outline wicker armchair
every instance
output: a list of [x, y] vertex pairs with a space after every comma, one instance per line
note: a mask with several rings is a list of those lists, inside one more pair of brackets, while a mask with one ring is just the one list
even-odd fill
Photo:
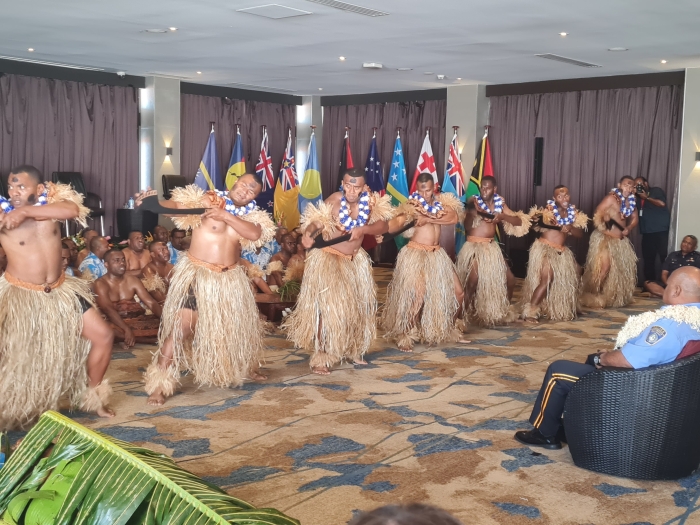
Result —
[[700, 353], [665, 365], [635, 370], [623, 369], [602, 369], [586, 375], [574, 384], [565, 404], [564, 421], [568, 443], [574, 463], [579, 467], [606, 474], [634, 479], [661, 480], [677, 479], [690, 475], [700, 464]]

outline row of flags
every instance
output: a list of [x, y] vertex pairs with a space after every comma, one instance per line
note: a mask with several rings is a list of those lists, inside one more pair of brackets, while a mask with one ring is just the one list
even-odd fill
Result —
[[[278, 223], [289, 229], [299, 226], [300, 215], [309, 203], [318, 204], [323, 198], [314, 131], [312, 133], [302, 185], [298, 181], [290, 128], [283, 160], [276, 179], [269, 152], [267, 131], [264, 127], [256, 173], [263, 181], [263, 188], [257, 200], [259, 206], [272, 213]], [[418, 175], [426, 172], [431, 174], [437, 186], [438, 182], [437, 170], [428, 132], [427, 130], [410, 186], [408, 181], [400, 135], [397, 131], [387, 183], [385, 188], [382, 166], [378, 151], [375, 128], [364, 168], [367, 183], [371, 190], [382, 195], [389, 193], [395, 206], [405, 202], [410, 194], [415, 191]], [[457, 129], [455, 128], [448, 153], [442, 191], [452, 193], [464, 202], [473, 195], [478, 194], [482, 178], [493, 174], [487, 127], [479, 146], [470, 176], [466, 180], [457, 141]], [[231, 188], [246, 169], [242, 137], [238, 129], [227, 172], [223, 178], [219, 172], [216, 149], [215, 133], [213, 125], [194, 183], [205, 190]], [[338, 188], [345, 173], [354, 166], [348, 133], [346, 130], [339, 167]], [[456, 228], [455, 249], [459, 250], [465, 241], [464, 225], [458, 224]], [[371, 249], [375, 241], [368, 237], [364, 248]], [[397, 237], [397, 244], [401, 247], [404, 243]]]

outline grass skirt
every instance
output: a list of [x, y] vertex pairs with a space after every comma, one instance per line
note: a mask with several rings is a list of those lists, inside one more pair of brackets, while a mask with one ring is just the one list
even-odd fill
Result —
[[[251, 370], [257, 366], [263, 355], [263, 343], [261, 327], [258, 322], [258, 311], [248, 280], [242, 267], [237, 265], [225, 271], [216, 271], [185, 256], [180, 259], [174, 269], [168, 294], [163, 308], [159, 338], [160, 348], [168, 336], [173, 336], [173, 362], [166, 372], [171, 385], [178, 381], [180, 371], [186, 369], [193, 373], [195, 382], [199, 385], [222, 387], [238, 386], [248, 377]], [[180, 320], [180, 312], [186, 305], [191, 291], [195, 295], [197, 306], [198, 319], [193, 338], [183, 339]], [[157, 362], [161, 352], [157, 352], [146, 376], [146, 391], [150, 394], [159, 386], [163, 387], [164, 378], [158, 377]]]
[[[521, 305], [524, 317], [537, 318], [540, 314], [545, 315], [550, 319], [556, 321], [571, 320], [576, 318], [579, 283], [579, 276], [576, 261], [572, 252], [569, 248], [564, 246], [562, 251], [539, 239], [533, 243], [530, 250], [527, 274], [523, 287]], [[539, 286], [542, 268], [547, 262], [553, 273], [553, 277], [548, 286], [546, 297], [539, 307], [530, 305], [530, 301], [535, 289]]]
[[303, 280], [295, 309], [287, 318], [282, 327], [287, 330], [287, 338], [297, 346], [313, 353], [310, 362], [311, 367], [331, 367], [344, 359], [351, 361], [361, 357], [369, 348], [376, 335], [376, 288], [371, 269], [370, 258], [362, 248], [352, 259], [338, 254], [334, 249], [312, 249], [306, 260]]
[[56, 410], [60, 396], [69, 393], [73, 406], [79, 406], [87, 383], [86, 363], [90, 345], [81, 335], [83, 324], [80, 296], [92, 304], [92, 297], [87, 282], [71, 277], [66, 277], [64, 282], [49, 293], [27, 289], [10, 284], [3, 275], [0, 279], [0, 431], [9, 429], [26, 427], [47, 410]]
[[472, 269], [476, 267], [478, 274], [478, 280], [474, 297], [465, 306], [465, 313], [481, 325], [490, 326], [503, 323], [508, 321], [510, 304], [507, 291], [507, 268], [505, 260], [498, 244], [494, 242], [475, 242], [467, 241], [458, 254], [457, 265], [457, 273], [466, 292], [467, 288], [466, 283]]
[[[637, 258], [631, 243], [628, 238], [616, 239], [604, 234], [596, 229], [591, 236], [583, 279], [583, 293], [581, 299], [583, 305], [592, 308], [621, 307], [630, 303], [636, 286], [637, 278]], [[610, 271], [603, 282], [601, 272], [601, 256], [607, 252], [610, 259]]]
[[455, 266], [442, 248], [433, 251], [424, 249], [414, 243], [410, 243], [400, 250], [391, 282], [388, 288], [386, 303], [383, 310], [381, 322], [387, 338], [396, 338], [398, 345], [404, 348], [411, 348], [414, 342], [421, 341], [427, 344], [437, 344], [447, 341], [456, 342], [459, 338], [459, 333], [455, 328], [455, 316], [459, 308], [455, 295], [454, 280]]

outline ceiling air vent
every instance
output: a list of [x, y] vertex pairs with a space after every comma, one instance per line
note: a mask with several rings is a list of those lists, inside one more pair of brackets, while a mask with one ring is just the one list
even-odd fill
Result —
[[105, 71], [105, 68], [99, 68], [86, 66], [82, 66], [55, 62], [47, 61], [25, 58], [6, 56], [0, 55], [0, 59], [9, 60], [34, 64], [66, 68], [82, 70], [93, 71]]
[[590, 68], [595, 68], [602, 67], [601, 65], [585, 62], [577, 60], [554, 54], [548, 54], [537, 54], [534, 56], [546, 59], [565, 63], [581, 67]]
[[273, 19], [281, 19], [312, 14], [311, 12], [293, 8], [277, 4], [270, 4], [247, 8], [239, 9], [236, 12], [251, 14]]
[[348, 3], [335, 0], [307, 0], [309, 1], [318, 4], [342, 10], [347, 11], [366, 16], [375, 17], [388, 15], [389, 13], [376, 10]]
[[254, 85], [242, 83], [227, 83], [222, 86], [226, 87], [260, 90], [274, 92], [292, 93], [296, 93], [296, 90], [265, 86], [261, 85]]

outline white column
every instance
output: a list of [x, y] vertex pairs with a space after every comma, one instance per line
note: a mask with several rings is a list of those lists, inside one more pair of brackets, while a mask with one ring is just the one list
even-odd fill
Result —
[[[476, 152], [476, 148], [484, 133], [484, 126], [488, 124], [489, 110], [489, 101], [485, 94], [485, 85], [460, 85], [458, 86], [448, 86], [447, 91], [446, 128], [445, 160], [448, 158], [449, 145], [453, 135], [453, 126], [459, 126], [458, 135], [458, 140], [465, 172], [465, 176], [469, 176]], [[445, 166], [437, 167], [444, 170]]]
[[297, 106], [296, 119], [296, 151], [295, 155], [296, 159], [297, 173], [301, 184], [306, 165], [311, 135], [311, 125], [316, 126], [315, 131], [317, 154], [320, 162], [322, 147], [322, 133], [323, 127], [321, 97], [314, 94], [314, 96], [302, 96], [302, 106]]
[[[160, 77], [146, 77], [146, 87], [140, 90], [140, 108], [141, 116], [140, 139], [140, 185], [142, 189], [149, 186], [158, 190], [159, 196], [163, 196], [162, 181], [162, 174], [180, 175], [180, 80]], [[171, 228], [172, 224], [170, 220], [161, 216], [159, 221], [162, 225]], [[166, 148], [172, 148], [172, 155], [166, 155]]]
[[675, 217], [675, 230], [672, 236], [674, 246], [669, 246], [669, 250], [678, 250], [683, 237], [689, 234], [700, 235], [700, 164], [696, 160], [696, 154], [700, 149], [700, 68], [688, 68], [685, 75], [680, 166], [679, 180], [673, 213]]

